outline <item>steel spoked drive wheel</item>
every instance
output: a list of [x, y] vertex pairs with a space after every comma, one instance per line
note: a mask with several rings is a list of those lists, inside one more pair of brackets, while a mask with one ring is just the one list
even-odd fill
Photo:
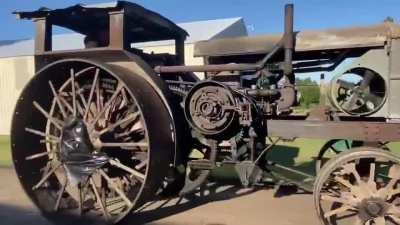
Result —
[[400, 159], [389, 152], [374, 148], [366, 147], [361, 147], [340, 154], [329, 162], [322, 169], [316, 180], [314, 191], [314, 201], [317, 213], [322, 223], [327, 225], [340, 224], [362, 225], [369, 224], [379, 225], [400, 224]]
[[160, 99], [151, 86], [138, 76], [121, 73], [116, 74], [101, 66], [86, 61], [66, 60], [45, 69], [36, 76], [25, 89], [17, 105], [13, 121], [12, 136], [13, 159], [17, 173], [25, 190], [44, 215], [56, 222], [71, 224], [71, 220], [76, 220], [97, 223], [116, 223], [123, 219], [133, 208], [141, 205], [155, 194], [168, 167], [170, 154], [173, 150], [173, 144], [168, 113]]

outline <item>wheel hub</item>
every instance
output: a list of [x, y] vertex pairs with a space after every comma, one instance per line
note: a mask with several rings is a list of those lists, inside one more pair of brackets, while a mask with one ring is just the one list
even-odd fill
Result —
[[361, 202], [360, 207], [360, 217], [366, 221], [372, 219], [385, 215], [389, 206], [390, 205], [383, 200], [379, 198], [369, 198], [371, 199], [366, 199]]
[[90, 175], [97, 169], [105, 165], [109, 160], [108, 156], [104, 153], [95, 151], [95, 148], [92, 143], [89, 134], [87, 127], [85, 123], [82, 119], [76, 118], [68, 118], [62, 130], [60, 146], [59, 160], [66, 168], [68, 172], [68, 179], [73, 183], [79, 183], [85, 179]]
[[379, 203], [375, 202], [370, 202], [368, 203], [367, 204], [366, 211], [372, 216], [377, 216], [381, 213], [383, 209]]

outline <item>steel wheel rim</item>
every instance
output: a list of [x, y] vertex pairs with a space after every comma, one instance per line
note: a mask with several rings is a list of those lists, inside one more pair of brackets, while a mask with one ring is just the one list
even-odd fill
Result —
[[[145, 164], [145, 169], [143, 173], [143, 181], [140, 186], [136, 196], [133, 198], [128, 196], [127, 199], [132, 203], [128, 204], [126, 200], [125, 202], [128, 207], [125, 207], [122, 213], [118, 213], [119, 216], [115, 216], [112, 218], [106, 220], [107, 223], [114, 223], [119, 221], [127, 215], [131, 210], [134, 206], [139, 197], [146, 182], [147, 169], [148, 165]], [[61, 165], [56, 165], [58, 169], [54, 171], [49, 175], [49, 179], [54, 179], [53, 174], [55, 174], [55, 177], [59, 184], [59, 188], [58, 193], [63, 192], [65, 181], [61, 178], [62, 174], [61, 170], [65, 169], [65, 166]], [[93, 186], [99, 186], [99, 183], [103, 183], [95, 180], [94, 175], [89, 177], [86, 184], [89, 188], [92, 187], [91, 195], [97, 203], [97, 197], [99, 190], [95, 191], [95, 187], [94, 189]], [[147, 146], [150, 146], [146, 124], [143, 117], [142, 112], [139, 105], [137, 105], [139, 112], [140, 119], [143, 124], [143, 128], [145, 131], [145, 140], [147, 140]], [[46, 127], [44, 133], [48, 136], [49, 132], [54, 128], [56, 120], [47, 118]], [[107, 73], [107, 71], [100, 67], [94, 67], [86, 70], [74, 78], [75, 79], [79, 80], [81, 76], [84, 76], [86, 72], [95, 72], [91, 70], [101, 69], [106, 72], [107, 75], [113, 77], [112, 73]], [[126, 88], [126, 92], [129, 94], [131, 99], [137, 104], [135, 98], [126, 86], [122, 80], [117, 77], [114, 77], [117, 82], [120, 82], [124, 85], [123, 88]], [[57, 107], [57, 100], [54, 98], [52, 102], [51, 110], [46, 113], [51, 116], [54, 112]], [[36, 160], [39, 158], [46, 157], [46, 154], [39, 155], [35, 154], [27, 156], [27, 160]], [[115, 160], [111, 163], [107, 163], [108, 166], [112, 166], [119, 165], [117, 160]], [[47, 146], [54, 145], [45, 140], [46, 150], [50, 149]], [[32, 135], [36, 135], [39, 133], [32, 130], [27, 131]], [[98, 201], [96, 212], [102, 209], [101, 205]], [[146, 155], [148, 160], [150, 151], [148, 147], [147, 149]], [[66, 186], [65, 191], [68, 195], [72, 195], [68, 190]], [[59, 202], [58, 198], [63, 198], [62, 196], [66, 194], [60, 194], [61, 197], [57, 197], [56, 203]], [[126, 168], [119, 166], [118, 170], [119, 169], [126, 171]], [[36, 106], [36, 110], [43, 108], [38, 103], [39, 107]], [[64, 84], [70, 83], [70, 79], [66, 80]], [[103, 212], [102, 216], [105, 217], [108, 214]], [[58, 108], [58, 113], [61, 114], [61, 108]], [[113, 148], [114, 145], [106, 146], [108, 148]], [[106, 179], [103, 173], [102, 178]], [[57, 86], [55, 85], [48, 84], [51, 86]], [[36, 133], [37, 134], [32, 134], [32, 131]], [[51, 213], [44, 211], [44, 213]], [[68, 85], [62, 85], [63, 87]], [[49, 140], [49, 137], [45, 138]], [[59, 89], [62, 90], [62, 88]], [[41, 185], [38, 186], [41, 187]]]
[[[385, 225], [386, 224], [399, 224], [400, 220], [400, 189], [399, 185], [400, 177], [400, 160], [391, 154], [383, 151], [375, 150], [379, 153], [370, 156], [354, 157], [349, 157], [346, 161], [340, 162], [340, 165], [329, 165], [330, 169], [321, 171], [323, 178], [321, 184], [317, 184], [317, 188], [314, 193], [314, 197], [318, 215], [324, 224], [352, 224], [356, 225], [367, 224]], [[359, 166], [371, 159], [375, 159], [367, 171], [362, 172], [362, 167]], [[335, 182], [339, 184], [336, 187], [327, 185]], [[369, 212], [378, 209], [379, 212]], [[380, 180], [383, 176], [386, 180]], [[369, 178], [374, 176], [374, 180]], [[357, 182], [361, 182], [359, 186]], [[373, 148], [366, 148], [367, 150]]]

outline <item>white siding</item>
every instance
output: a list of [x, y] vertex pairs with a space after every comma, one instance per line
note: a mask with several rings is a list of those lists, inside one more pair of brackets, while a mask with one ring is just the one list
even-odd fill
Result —
[[0, 135], [10, 134], [10, 130], [11, 120], [16, 102], [22, 90], [34, 73], [34, 56], [22, 56], [20, 57], [4, 58], [0, 58]]

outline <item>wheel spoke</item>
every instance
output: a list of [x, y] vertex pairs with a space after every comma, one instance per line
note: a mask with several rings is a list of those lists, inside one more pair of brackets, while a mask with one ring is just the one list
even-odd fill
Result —
[[145, 175], [131, 168], [126, 166], [119, 162], [115, 160], [110, 160], [109, 162], [111, 165], [121, 169], [129, 173], [140, 180], [140, 181], [144, 181], [145, 177]]
[[354, 210], [354, 208], [350, 206], [346, 205], [345, 205], [341, 207], [327, 212], [324, 215], [324, 217], [327, 218], [332, 217], [330, 216], [341, 214], [345, 212], [350, 210]]
[[60, 164], [59, 164], [55, 166], [45, 175], [44, 176], [35, 186], [33, 186], [32, 190], [35, 190], [42, 186], [44, 182], [46, 182], [51, 175], [62, 165]]
[[99, 172], [102, 177], [106, 180], [109, 186], [116, 192], [117, 192], [120, 197], [124, 200], [128, 207], [132, 207], [133, 205], [132, 203], [127, 197], [122, 190], [117, 187], [117, 186], [111, 179], [103, 170], [99, 169]]
[[375, 218], [374, 221], [374, 225], [385, 225], [385, 218], [382, 216]]
[[51, 116], [35, 101], [34, 100], [33, 104], [35, 108], [45, 116], [48, 120], [54, 124], [57, 128], [62, 129], [63, 123], [63, 122]]
[[72, 93], [73, 109], [73, 116], [76, 117], [77, 113], [76, 98], [75, 81], [75, 75], [74, 70], [72, 67], [70, 70], [70, 76], [71, 82], [70, 80]]
[[388, 214], [394, 215], [398, 217], [400, 217], [400, 209], [397, 207], [393, 205], [392, 204], [388, 210]]
[[371, 163], [370, 164], [370, 169], [369, 174], [368, 185], [372, 190], [376, 192], [377, 188], [377, 183], [376, 185], [375, 178], [376, 164], [377, 163], [373, 162]]
[[42, 143], [46, 143], [45, 144], [49, 143], [53, 144], [57, 144], [58, 142], [54, 140], [50, 140], [42, 139], [38, 142]]
[[362, 184], [362, 181], [360, 176], [357, 170], [356, 169], [356, 164], [354, 163], [349, 163], [343, 166], [343, 172], [347, 174], [353, 174], [354, 177], [359, 185]]
[[360, 188], [352, 184], [348, 181], [342, 178], [343, 177], [335, 176], [335, 181], [339, 182], [341, 184], [350, 189], [350, 191], [353, 195], [358, 196], [362, 195], [362, 193], [360, 193]]
[[392, 198], [394, 196], [400, 194], [400, 188], [396, 188], [398, 189], [392, 189], [392, 190], [388, 192], [388, 195], [386, 199], [388, 200]]
[[56, 203], [54, 207], [54, 211], [57, 212], [59, 208], [62, 198], [63, 195], [66, 189], [68, 182], [68, 180], [66, 176], [64, 183], [63, 183], [61, 188], [57, 196], [57, 198]]
[[99, 112], [101, 108], [101, 99], [100, 86], [100, 82], [97, 82], [96, 85], [96, 90], [95, 88], [96, 94], [96, 113], [100, 113]]
[[378, 194], [380, 197], [388, 200], [392, 198], [395, 194], [400, 192], [400, 190], [395, 188], [395, 187], [398, 182], [400, 178], [400, 167], [397, 165], [392, 165], [390, 169], [389, 168], [389, 172], [388, 176], [390, 179], [389, 183], [383, 188], [378, 191]]
[[127, 97], [125, 89], [123, 89], [121, 93], [122, 97], [123, 101], [122, 99], [121, 106], [121, 108], [126, 104], [129, 102], [128, 99], [128, 97]]
[[350, 142], [349, 144], [349, 140], [345, 139], [345, 144], [347, 149], [350, 149], [351, 147]]
[[51, 81], [49, 81], [49, 85], [53, 94], [54, 97], [57, 103], [64, 118], [67, 118], [67, 115], [63, 105], [62, 104], [62, 103], [54, 87], [54, 86]]
[[[132, 126], [132, 128], [127, 131], [126, 131], [122, 133], [117, 133], [114, 135], [118, 138], [124, 137], [128, 137], [133, 134], [133, 133], [142, 129], [144, 128], [139, 124], [141, 123], [134, 123], [136, 124]], [[138, 124], [140, 125], [135, 125]]]
[[26, 131], [33, 134], [44, 137], [49, 139], [53, 139], [55, 141], [59, 142], [60, 140], [60, 138], [49, 134], [47, 134], [43, 132], [33, 129], [29, 128], [25, 128], [25, 132]]
[[135, 167], [136, 170], [141, 170], [142, 169], [147, 165], [148, 161], [147, 159], [145, 160], [144, 160], [137, 165]]
[[334, 153], [338, 154], [339, 153], [339, 149], [338, 151], [333, 145], [329, 147]]
[[111, 125], [110, 125], [99, 132], [97, 133], [100, 135], [104, 134], [104, 133], [112, 131], [119, 126], [132, 121], [137, 120], [135, 119], [139, 116], [139, 112], [136, 112], [131, 114], [125, 118], [118, 121]]
[[389, 215], [390, 218], [398, 225], [400, 225], [400, 218], [396, 216], [393, 215]]
[[99, 73], [100, 71], [97, 67], [95, 74], [95, 75], [91, 88], [88, 100], [87, 105], [84, 116], [84, 120], [85, 118], [86, 120], [89, 113], [90, 109], [90, 105], [92, 101], [94, 94], [98, 81]]
[[[78, 90], [77, 89], [77, 93], [84, 107], [82, 108], [85, 109], [87, 108], [87, 104], [86, 100], [83, 95], [82, 92], [83, 89], [81, 89], [79, 84], [76, 81], [75, 85]], [[84, 111], [82, 114], [83, 117], [84, 113]]]
[[322, 195], [321, 196], [321, 200], [322, 200], [333, 203], [341, 203], [348, 206], [352, 206], [352, 207], [356, 206], [356, 202], [354, 202], [346, 198], [340, 197], [336, 197], [324, 194]]
[[118, 85], [117, 89], [116, 90], [110, 98], [106, 103], [104, 107], [102, 108], [98, 114], [94, 119], [91, 124], [91, 128], [93, 129], [93, 128], [97, 122], [105, 112], [111, 105], [112, 103], [119, 94], [123, 87], [122, 85]]
[[96, 199], [96, 200], [102, 211], [104, 216], [107, 219], [105, 220], [109, 220], [109, 213], [108, 215], [107, 210], [104, 204], [103, 203], [103, 202], [98, 191], [95, 183], [93, 178], [91, 177], [90, 176], [89, 180], [91, 187], [95, 195]]
[[64, 97], [60, 96], [59, 95], [60, 100], [73, 115], [74, 110], [73, 108]]
[[77, 102], [77, 110], [82, 117], [84, 116], [84, 107], [86, 106], [82, 107], [80, 102]]
[[33, 160], [39, 158], [46, 157], [44, 156], [49, 156], [50, 153], [48, 152], [43, 152], [41, 153], [36, 153], [38, 154], [31, 155], [25, 158], [27, 160]]
[[83, 215], [83, 207], [84, 197], [82, 193], [82, 187], [80, 182], [78, 185], [77, 183], [78, 195], [78, 208], [80, 215]]

